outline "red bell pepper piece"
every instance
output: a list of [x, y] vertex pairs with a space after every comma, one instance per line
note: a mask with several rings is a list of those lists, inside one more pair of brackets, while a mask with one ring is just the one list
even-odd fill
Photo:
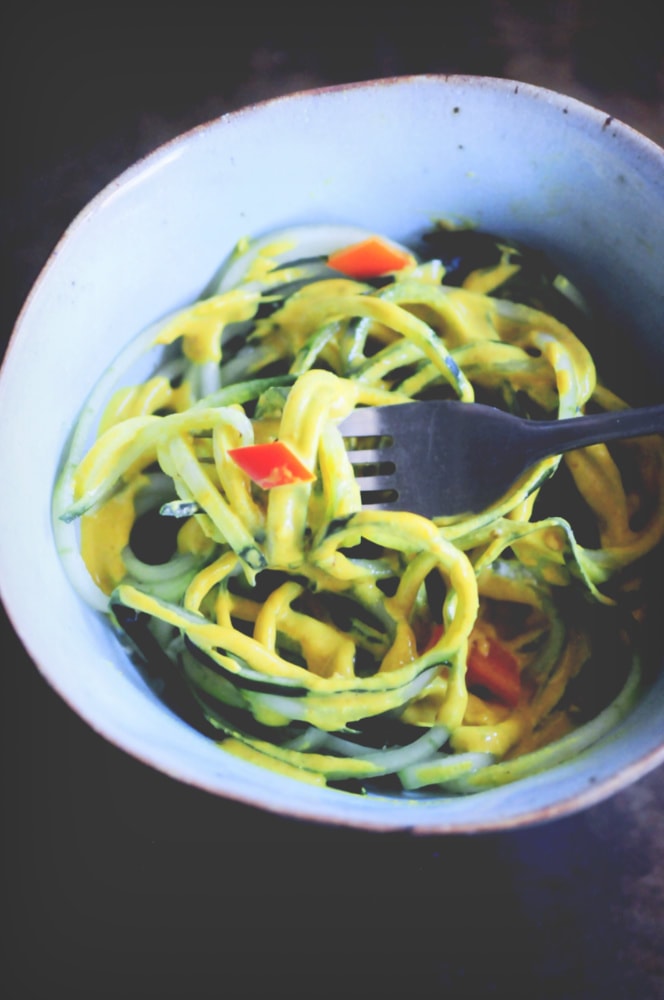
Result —
[[[502, 703], [513, 708], [519, 703], [521, 692], [521, 681], [517, 661], [508, 649], [492, 638], [483, 636], [481, 640], [471, 635], [467, 664], [466, 681], [469, 688], [482, 688]], [[434, 625], [425, 650], [431, 649], [441, 637], [444, 630], [442, 625]]]
[[270, 442], [229, 449], [228, 454], [235, 463], [255, 482], [264, 489], [268, 489], [280, 486], [311, 481], [316, 477], [282, 441]]
[[381, 276], [399, 270], [415, 261], [411, 254], [395, 246], [378, 236], [371, 236], [364, 240], [341, 249], [330, 254], [328, 258], [328, 266], [352, 278], [360, 280]]
[[507, 649], [498, 642], [490, 638], [485, 638], [479, 643], [471, 641], [468, 657], [466, 679], [469, 687], [482, 687], [502, 703], [514, 708], [519, 702], [521, 690], [520, 675], [516, 659]]

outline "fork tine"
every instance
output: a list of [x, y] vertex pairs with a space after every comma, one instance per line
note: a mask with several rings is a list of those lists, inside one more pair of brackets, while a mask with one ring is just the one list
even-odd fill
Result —
[[[430, 496], [422, 491], [421, 476], [414, 474], [414, 461], [419, 468], [426, 463], [430, 473], [436, 471], [436, 457], [432, 452], [432, 444], [436, 442], [435, 427], [428, 426], [423, 417], [432, 411], [420, 403], [405, 404], [391, 406], [363, 407], [356, 410], [342, 422], [341, 429], [346, 442], [347, 453], [360, 491], [363, 509], [394, 511], [414, 510], [431, 517], [439, 513], [439, 488]], [[407, 440], [409, 444], [407, 449], [399, 443]], [[374, 447], [361, 447], [366, 442]]]
[[383, 411], [389, 407], [362, 407], [355, 410], [343, 420], [341, 426], [344, 437], [375, 437], [381, 435], [381, 422], [385, 419]]
[[393, 462], [389, 457], [385, 457], [385, 453], [388, 451], [387, 447], [378, 449], [349, 449], [347, 452], [348, 458], [353, 466], [371, 465], [374, 466], [389, 463], [393, 466]]
[[396, 488], [394, 473], [390, 473], [385, 475], [368, 475], [364, 476], [361, 471], [357, 470], [355, 475], [362, 493], [394, 492]]
[[362, 510], [379, 511], [383, 511], [402, 510], [401, 506], [397, 503], [398, 497], [395, 495], [393, 499], [387, 500], [382, 500], [379, 502], [372, 502], [368, 500], [362, 499]]
[[[393, 449], [393, 438], [381, 432], [379, 412], [372, 408], [363, 408], [346, 419], [343, 426], [344, 437], [358, 440], [349, 448], [347, 440], [347, 454], [361, 493], [363, 509], [374, 510], [387, 510], [396, 505], [399, 497], [395, 482], [396, 465], [390, 453]], [[375, 439], [381, 437], [380, 447], [362, 448], [360, 443], [368, 439]]]

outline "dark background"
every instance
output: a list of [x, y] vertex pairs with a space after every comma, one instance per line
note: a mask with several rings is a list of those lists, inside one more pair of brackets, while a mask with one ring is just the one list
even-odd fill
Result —
[[[664, 768], [581, 814], [529, 830], [472, 837], [416, 837], [323, 827], [274, 816], [188, 788], [147, 768], [100, 739], [50, 691], [3, 617], [0, 682], [1, 786], [0, 989], [8, 999], [47, 998], [57, 991], [67, 998], [253, 996], [261, 992], [306, 995], [332, 991], [411, 996], [422, 988], [460, 999], [509, 994], [539, 1000], [657, 1000], [664, 997]], [[664, 144], [664, 61], [657, 3], [541, 2], [506, 0], [426, 4], [413, 0], [399, 4], [180, 3], [75, 5], [6, 2], [0, 15], [0, 89], [3, 115], [0, 198], [1, 267], [0, 328], [3, 350], [23, 300], [62, 231], [89, 199], [134, 160], [183, 130], [258, 99], [308, 87], [416, 72], [491, 74], [541, 84], [588, 101]]]

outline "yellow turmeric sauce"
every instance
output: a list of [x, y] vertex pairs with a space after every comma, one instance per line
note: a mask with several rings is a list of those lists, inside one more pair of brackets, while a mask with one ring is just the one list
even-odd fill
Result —
[[[325, 739], [388, 713], [416, 731], [446, 734], [446, 755], [482, 755], [478, 768], [531, 753], [562, 738], [575, 724], [564, 694], [592, 655], [592, 641], [557, 608], [560, 594], [577, 586], [607, 608], [621, 597], [610, 581], [658, 544], [664, 531], [662, 442], [642, 443], [650, 517], [633, 527], [634, 497], [626, 495], [617, 460], [605, 446], [582, 449], [566, 459], [579, 500], [597, 526], [597, 540], [582, 547], [565, 518], [534, 516], [543, 477], [557, 469], [557, 459], [540, 464], [501, 503], [478, 515], [430, 521], [415, 514], [365, 510], [337, 425], [355, 407], [441, 394], [472, 404], [478, 393], [509, 407], [519, 394], [550, 416], [573, 416], [591, 402], [606, 401], [588, 351], [567, 325], [538, 309], [493, 297], [520, 269], [506, 248], [495, 266], [470, 272], [461, 288], [440, 285], [441, 266], [414, 262], [392, 276], [386, 291], [348, 277], [321, 274], [284, 298], [266, 317], [256, 315], [261, 302], [277, 299], [279, 269], [292, 281], [298, 266], [281, 263], [289, 242], [279, 238], [251, 261], [243, 284], [219, 291], [168, 320], [156, 334], [155, 345], [179, 346], [186, 368], [179, 382], [160, 375], [114, 395], [101, 418], [97, 440], [74, 472], [72, 500], [77, 512], [94, 498], [80, 518], [80, 551], [91, 578], [104, 593], [148, 615], [172, 636], [188, 637], [208, 661], [181, 650], [182, 668], [202, 694], [228, 751], [321, 784], [340, 771], [364, 780], [379, 772], [370, 753], [343, 768], [330, 764]], [[161, 573], [147, 568], [143, 580], [130, 553], [132, 529], [157, 480], [171, 484], [166, 507], [189, 504], [155, 590], [146, 584]], [[287, 445], [317, 478], [260, 491], [228, 458], [229, 448], [277, 438]], [[469, 680], [467, 658], [470, 640], [486, 629], [515, 664], [519, 694], [512, 702]], [[224, 720], [223, 705], [244, 712], [276, 737], [273, 745]], [[218, 389], [197, 398], [194, 374], [211, 365], [221, 373]], [[246, 327], [243, 346], [226, 362], [226, 336]], [[263, 379], [255, 394], [237, 402], [231, 389]], [[308, 746], [296, 732], [319, 732], [320, 751]], [[425, 645], [437, 620], [445, 626], [432, 646]], [[273, 583], [265, 596], [254, 589], [268, 574]], [[432, 605], [427, 587], [438, 580], [439, 603]], [[502, 627], [501, 616], [522, 622], [510, 630]], [[166, 581], [169, 565], [183, 570]]]

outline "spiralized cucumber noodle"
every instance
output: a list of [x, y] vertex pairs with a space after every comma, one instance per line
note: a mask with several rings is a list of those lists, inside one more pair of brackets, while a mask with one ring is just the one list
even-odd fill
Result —
[[[402, 794], [459, 794], [494, 787], [567, 760], [609, 733], [635, 702], [643, 685], [637, 634], [648, 599], [648, 571], [664, 532], [664, 452], [657, 436], [591, 447], [539, 463], [494, 505], [475, 515], [433, 518], [364, 506], [339, 424], [356, 407], [443, 398], [490, 403], [531, 419], [567, 418], [584, 412], [621, 408], [627, 404], [601, 382], [583, 334], [593, 323], [576, 288], [542, 257], [497, 238], [440, 225], [410, 249], [405, 267], [361, 281], [329, 266], [328, 256], [368, 235], [354, 227], [304, 226], [240, 243], [198, 300], [138, 335], [94, 389], [68, 444], [53, 499], [54, 528], [64, 567], [81, 598], [106, 617], [144, 674], [173, 710], [233, 754], [303, 780], [353, 791], [371, 788]], [[279, 439], [315, 476], [263, 490], [228, 455], [233, 449]]]

